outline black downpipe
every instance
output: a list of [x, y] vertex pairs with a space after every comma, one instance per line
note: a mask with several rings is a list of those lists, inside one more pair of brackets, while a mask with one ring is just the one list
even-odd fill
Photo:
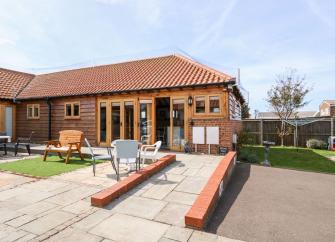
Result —
[[51, 140], [52, 139], [51, 134], [51, 109], [52, 109], [50, 100], [51, 99], [47, 98], [48, 112], [48, 140]]

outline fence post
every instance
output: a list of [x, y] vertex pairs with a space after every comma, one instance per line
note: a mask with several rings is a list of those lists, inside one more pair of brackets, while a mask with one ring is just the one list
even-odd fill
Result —
[[262, 146], [263, 144], [263, 119], [261, 119], [260, 122], [260, 140]]
[[294, 144], [296, 148], [298, 145], [298, 127], [297, 122], [296, 120], [295, 125], [294, 140]]

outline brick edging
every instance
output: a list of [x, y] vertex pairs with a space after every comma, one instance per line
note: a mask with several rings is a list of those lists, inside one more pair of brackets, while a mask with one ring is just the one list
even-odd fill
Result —
[[176, 160], [176, 154], [168, 155], [161, 158], [154, 163], [150, 165], [145, 167], [121, 181], [108, 188], [101, 191], [95, 194], [91, 198], [91, 205], [98, 207], [103, 207], [130, 190], [150, 177], [154, 174], [161, 170]]
[[194, 203], [188, 212], [185, 216], [185, 226], [196, 229], [203, 229], [208, 221], [211, 214], [214, 210], [217, 203], [223, 191], [229, 180], [236, 162], [236, 152], [229, 152], [220, 162], [211, 176], [208, 181], [206, 185], [199, 195]]

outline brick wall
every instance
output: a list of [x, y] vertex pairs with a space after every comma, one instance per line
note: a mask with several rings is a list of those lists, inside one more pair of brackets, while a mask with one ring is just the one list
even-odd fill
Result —
[[[211, 145], [211, 154], [218, 154], [218, 147], [221, 146], [228, 147], [230, 151], [231, 149], [232, 151], [232, 137], [234, 133], [239, 133], [242, 129], [242, 121], [230, 120], [228, 120], [224, 118], [212, 118], [210, 119], [193, 119], [193, 124], [192, 126], [190, 122], [189, 124], [189, 134], [188, 139], [192, 148], [193, 151], [195, 151], [195, 147], [196, 146], [191, 143], [192, 139], [192, 127], [209, 127], [218, 126], [219, 128], [219, 133], [220, 145]], [[197, 147], [197, 152], [206, 153], [208, 153], [208, 145], [206, 144], [202, 145], [198, 144]], [[205, 135], [206, 137], [206, 133], [205, 131]]]

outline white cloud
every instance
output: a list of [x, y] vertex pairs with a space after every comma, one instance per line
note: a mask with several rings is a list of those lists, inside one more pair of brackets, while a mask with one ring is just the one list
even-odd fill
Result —
[[105, 4], [113, 5], [122, 3], [126, 2], [123, 0], [94, 0], [97, 2]]
[[10, 44], [11, 45], [15, 45], [15, 42], [12, 40], [4, 37], [0, 37], [0, 45]]
[[159, 0], [138, 0], [136, 4], [136, 8], [137, 16], [149, 24], [154, 25], [158, 25], [160, 24], [161, 12], [161, 6]]
[[221, 14], [218, 18], [216, 18], [214, 23], [209, 23], [210, 27], [206, 30], [199, 36], [193, 41], [192, 45], [196, 48], [205, 44], [208, 46], [210, 46], [215, 42], [219, 40], [222, 37], [224, 28], [229, 17], [235, 6], [236, 6], [237, 0], [230, 0], [223, 6], [225, 6]]
[[335, 28], [335, 23], [334, 19], [333, 19], [329, 16], [328, 16], [326, 11], [320, 6], [320, 2], [318, 2], [314, 0], [307, 0], [307, 4], [311, 12], [323, 23], [327, 26], [333, 28]]
[[129, 9], [129, 10], [133, 11], [133, 16], [131, 13], [129, 16], [130, 18], [135, 17], [139, 21], [143, 21], [144, 24], [149, 24], [153, 26], [158, 25], [160, 24], [161, 14], [162, 16], [161, 6], [161, 2], [158, 0], [95, 0], [96, 2], [112, 6], [118, 5], [122, 5]]

